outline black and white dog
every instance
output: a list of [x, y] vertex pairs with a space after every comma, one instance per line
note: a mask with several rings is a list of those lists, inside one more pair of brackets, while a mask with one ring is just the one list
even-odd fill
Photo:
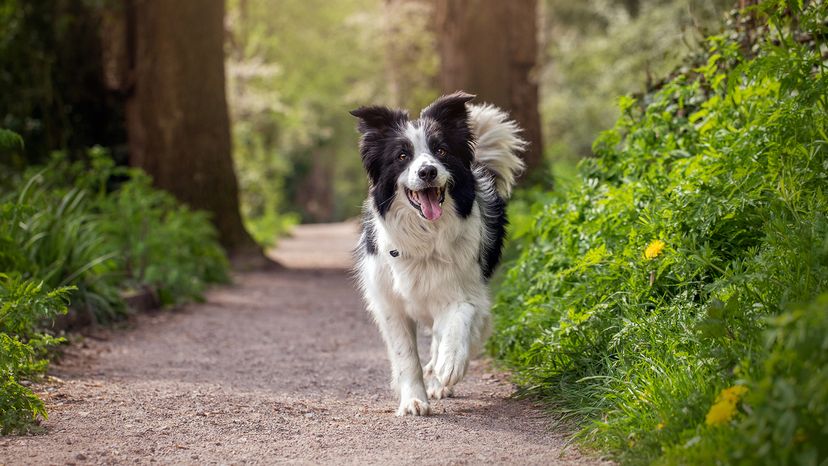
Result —
[[[466, 105], [475, 96], [458, 92], [440, 98], [423, 110], [419, 119], [411, 121], [406, 112], [378, 106], [362, 107], [350, 113], [359, 118], [361, 158], [370, 180], [369, 196], [365, 203], [361, 238], [357, 250], [356, 273], [368, 307], [381, 331], [387, 347], [393, 374], [393, 383], [401, 398], [397, 415], [426, 415], [430, 413], [428, 398], [438, 399], [452, 395], [454, 385], [462, 379], [473, 356], [488, 336], [490, 325], [490, 301], [487, 282], [500, 259], [506, 224], [505, 204], [516, 177], [523, 170], [523, 163], [517, 155], [527, 145], [519, 136], [520, 128], [502, 110], [490, 105]], [[421, 369], [416, 340], [417, 322], [432, 329], [430, 361]]]

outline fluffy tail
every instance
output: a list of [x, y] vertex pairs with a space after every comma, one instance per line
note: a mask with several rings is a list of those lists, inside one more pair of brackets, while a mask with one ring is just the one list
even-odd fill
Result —
[[495, 187], [502, 198], [508, 198], [515, 183], [515, 178], [524, 171], [524, 161], [516, 154], [524, 151], [528, 143], [518, 136], [522, 129], [505, 112], [490, 104], [484, 105], [469, 105], [469, 123], [476, 140], [475, 156], [477, 162], [493, 173], [495, 180]]

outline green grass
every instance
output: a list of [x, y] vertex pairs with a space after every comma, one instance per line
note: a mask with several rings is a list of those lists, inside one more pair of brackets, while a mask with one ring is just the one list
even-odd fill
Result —
[[[770, 26], [755, 55], [743, 56], [739, 31], [709, 38], [709, 49], [701, 64], [678, 74], [659, 91], [639, 101], [628, 97], [620, 100], [621, 119], [593, 144], [597, 157], [581, 162], [578, 179], [562, 194], [526, 193], [519, 197], [513, 231], [518, 257], [506, 272], [494, 306], [496, 331], [490, 350], [510, 368], [525, 392], [546, 399], [555, 412], [578, 421], [580, 440], [627, 463], [706, 464], [725, 463], [770, 464], [824, 461], [828, 436], [828, 415], [823, 384], [828, 344], [819, 330], [828, 326], [822, 294], [828, 291], [828, 83], [820, 50], [823, 42], [801, 41], [803, 34], [825, 38], [826, 5], [812, 5], [801, 14], [794, 5], [766, 1], [759, 8]], [[705, 422], [723, 389], [740, 384], [749, 390], [720, 425]], [[645, 249], [658, 239], [667, 245], [656, 257], [645, 257]]]

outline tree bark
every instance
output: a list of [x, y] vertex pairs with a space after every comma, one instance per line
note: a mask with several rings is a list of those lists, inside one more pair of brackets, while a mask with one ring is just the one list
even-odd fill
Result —
[[537, 28], [537, 0], [436, 0], [436, 20], [438, 31], [438, 48], [441, 61], [440, 80], [442, 92], [447, 93], [462, 89], [478, 96], [478, 101], [490, 102], [508, 111], [524, 130], [523, 136], [530, 144], [523, 158], [527, 165], [526, 175], [532, 178], [542, 176], [544, 163], [540, 119], [538, 107], [539, 99], [535, 69], [538, 53]]
[[155, 185], [170, 192], [191, 207], [210, 212], [222, 243], [232, 258], [240, 256], [262, 256], [261, 251], [243, 226], [239, 210], [238, 189], [231, 154], [230, 125], [225, 93], [224, 48], [224, 0], [130, 0], [126, 10], [130, 33], [131, 93], [126, 105], [131, 165], [142, 168], [153, 177]]

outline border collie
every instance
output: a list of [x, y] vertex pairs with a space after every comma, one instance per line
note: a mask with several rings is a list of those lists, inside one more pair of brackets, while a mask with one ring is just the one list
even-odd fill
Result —
[[[396, 415], [430, 415], [429, 398], [438, 399], [453, 395], [453, 386], [464, 377], [471, 356], [480, 350], [490, 330], [490, 301], [487, 282], [500, 259], [506, 224], [505, 202], [524, 163], [517, 155], [527, 144], [519, 137], [520, 129], [502, 110], [490, 105], [466, 105], [474, 96], [459, 92], [441, 97], [422, 111], [419, 119], [411, 120], [406, 112], [379, 106], [362, 107], [350, 113], [359, 118], [360, 154], [370, 182], [369, 196], [364, 205], [361, 238], [356, 250], [356, 275], [369, 309], [382, 334], [391, 364], [393, 385], [401, 399]], [[417, 323], [432, 330], [430, 361], [421, 369], [416, 339]]]

